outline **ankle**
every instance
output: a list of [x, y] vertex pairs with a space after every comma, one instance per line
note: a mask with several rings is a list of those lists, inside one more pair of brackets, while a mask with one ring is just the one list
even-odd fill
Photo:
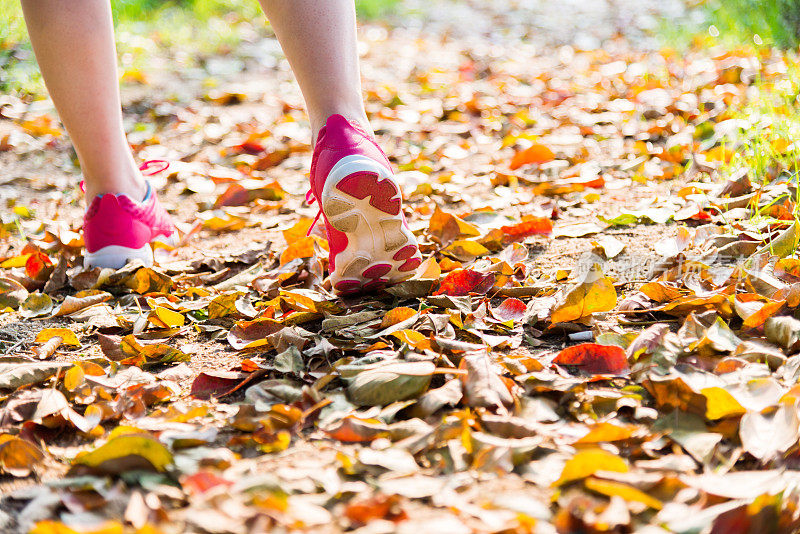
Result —
[[92, 202], [95, 197], [106, 194], [125, 195], [136, 201], [142, 201], [145, 197], [147, 193], [148, 187], [147, 183], [138, 171], [135, 175], [110, 179], [106, 178], [101, 181], [91, 179], [87, 176], [85, 182], [85, 200], [88, 206]]

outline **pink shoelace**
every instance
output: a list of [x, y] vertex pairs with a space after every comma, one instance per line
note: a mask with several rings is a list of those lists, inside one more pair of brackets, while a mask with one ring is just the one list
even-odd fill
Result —
[[[322, 215], [323, 212], [320, 204], [317, 214], [307, 232], [306, 236], [310, 236], [319, 219]], [[313, 194], [313, 190], [309, 189], [306, 194], [306, 202], [309, 206], [318, 201]]]
[[[156, 174], [165, 170], [169, 167], [169, 162], [165, 160], [147, 160], [139, 166], [139, 170], [143, 173], [144, 176], [151, 176]], [[82, 180], [79, 185], [81, 192], [85, 192], [85, 181]], [[159, 168], [151, 169], [151, 167], [157, 166], [155, 165], [159, 165]]]

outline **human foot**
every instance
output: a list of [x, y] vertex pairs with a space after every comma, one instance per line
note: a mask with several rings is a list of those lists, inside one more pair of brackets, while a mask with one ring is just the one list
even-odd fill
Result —
[[[147, 191], [143, 200], [137, 201], [124, 194], [105, 194], [94, 197], [85, 213], [83, 226], [85, 247], [84, 268], [98, 267], [119, 269], [129, 261], [139, 259], [147, 266], [153, 265], [153, 254], [149, 243], [159, 240], [167, 241], [174, 240], [176, 233], [170, 216], [159, 202], [155, 192], [147, 182]], [[143, 165], [142, 171], [148, 167], [148, 162]]]
[[416, 239], [406, 223], [402, 210], [401, 194], [385, 155], [372, 138], [359, 127], [340, 115], [331, 115], [319, 133], [312, 160], [310, 193], [319, 204], [325, 224], [330, 249], [329, 264], [332, 287], [340, 294], [351, 294], [372, 290], [399, 282], [412, 276], [414, 271], [422, 262]]

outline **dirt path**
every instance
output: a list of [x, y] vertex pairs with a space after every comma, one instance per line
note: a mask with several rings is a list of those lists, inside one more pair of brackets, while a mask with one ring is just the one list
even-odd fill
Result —
[[[360, 30], [367, 109], [380, 142], [400, 172], [410, 225], [420, 238], [427, 262], [416, 278], [390, 292], [355, 301], [337, 300], [324, 283], [324, 240], [302, 237], [317, 208], [304, 204], [309, 161], [308, 128], [290, 71], [270, 36], [248, 33], [241, 48], [178, 70], [157, 52], [141, 73], [147, 84], [125, 84], [125, 115], [138, 159], [169, 159], [171, 170], [153, 178], [187, 241], [174, 251], [157, 250], [158, 269], [85, 274], [74, 255], [82, 208], [68, 142], [47, 127], [48, 105], [7, 96], [0, 103], [0, 202], [29, 217], [8, 225], [0, 245], [1, 275], [33, 292], [46, 288], [57, 304], [76, 293], [88, 306], [67, 317], [52, 317], [39, 302], [26, 317], [16, 310], [0, 315], [0, 379], [15, 365], [32, 365], [42, 376], [18, 379], [2, 399], [0, 429], [47, 449], [40, 459], [35, 451], [0, 480], [0, 531], [22, 533], [39, 520], [58, 520], [82, 532], [109, 520], [161, 532], [397, 532], [661, 532], [704, 527], [751, 497], [714, 493], [700, 474], [711, 469], [727, 472], [743, 454], [727, 411], [709, 423], [691, 409], [693, 383], [685, 387], [686, 399], [664, 401], [647, 372], [652, 349], [625, 357], [636, 335], [654, 323], [667, 325], [654, 339], [661, 343], [684, 322], [681, 314], [664, 315], [638, 291], [723, 221], [704, 199], [714, 194], [714, 160], [696, 161], [705, 127], [746, 91], [744, 69], [703, 53], [654, 52], [641, 31], [655, 4], [628, 10], [618, 1], [570, 11], [551, 2], [409, 3], [394, 25], [366, 24]], [[37, 332], [64, 327], [77, 333], [77, 346], [63, 345], [48, 359], [31, 358]], [[618, 352], [597, 355], [602, 367], [554, 358], [564, 347], [592, 339]], [[24, 264], [37, 249], [62, 265], [52, 274]], [[668, 425], [680, 412], [684, 435]], [[471, 273], [490, 285], [469, 283], [462, 273]], [[711, 503], [721, 507], [688, 524]], [[670, 3], [658, 3], [661, 14], [677, 9]], [[607, 37], [623, 29], [630, 39]]]

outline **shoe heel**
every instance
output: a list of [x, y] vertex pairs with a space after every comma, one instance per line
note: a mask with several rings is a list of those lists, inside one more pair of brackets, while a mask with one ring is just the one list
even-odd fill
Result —
[[84, 268], [88, 269], [96, 267], [118, 269], [124, 267], [126, 263], [138, 259], [142, 261], [144, 265], [149, 267], [153, 265], [153, 255], [152, 250], [149, 244], [145, 244], [144, 246], [138, 249], [115, 245], [110, 245], [102, 248], [92, 253], [87, 251], [84, 256]]

